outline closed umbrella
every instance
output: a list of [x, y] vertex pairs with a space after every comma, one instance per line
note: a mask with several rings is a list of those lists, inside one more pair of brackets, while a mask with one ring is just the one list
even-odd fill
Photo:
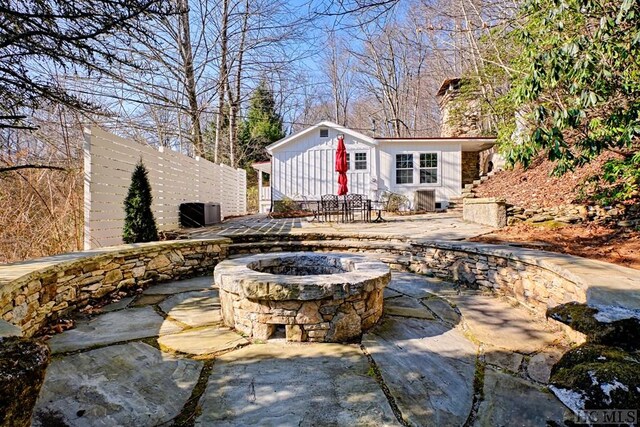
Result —
[[336, 153], [336, 157], [335, 170], [339, 173], [338, 180], [338, 195], [345, 195], [348, 193], [347, 180], [347, 172], [348, 168], [346, 154], [346, 150], [343, 139], [345, 139], [341, 134], [338, 138], [338, 145]]

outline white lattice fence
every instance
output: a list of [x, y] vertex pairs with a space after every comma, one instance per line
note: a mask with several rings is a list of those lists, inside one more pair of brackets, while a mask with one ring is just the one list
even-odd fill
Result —
[[148, 171], [154, 200], [152, 208], [160, 231], [179, 227], [179, 204], [185, 202], [220, 202], [222, 217], [246, 214], [246, 174], [244, 170], [215, 164], [203, 159], [193, 158], [168, 150], [158, 150], [106, 132], [96, 127], [85, 129], [85, 144], [84, 148], [85, 166], [85, 200], [84, 204], [85, 216], [85, 249], [121, 244], [124, 219], [123, 203], [128, 189], [135, 164], [141, 157]]

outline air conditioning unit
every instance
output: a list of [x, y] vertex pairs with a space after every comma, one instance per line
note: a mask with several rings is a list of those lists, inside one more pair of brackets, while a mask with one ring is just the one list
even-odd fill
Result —
[[435, 194], [435, 190], [418, 190], [414, 192], [414, 210], [423, 211], [434, 212], [436, 209]]
[[219, 203], [210, 203], [191, 202], [180, 204], [179, 213], [180, 225], [183, 227], [201, 227], [216, 224], [221, 222], [221, 209]]

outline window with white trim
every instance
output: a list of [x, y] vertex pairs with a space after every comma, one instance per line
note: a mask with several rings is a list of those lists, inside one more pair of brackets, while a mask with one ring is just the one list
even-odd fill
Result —
[[346, 158], [347, 170], [350, 170], [351, 169], [350, 162], [350, 153], [346, 153]]
[[325, 138], [329, 136], [329, 130], [325, 128], [321, 128], [320, 131], [320, 136], [321, 138]]
[[437, 153], [419, 153], [419, 175], [421, 184], [426, 183], [438, 183], [438, 158]]
[[355, 170], [367, 170], [367, 153], [365, 152], [356, 152], [354, 162]]
[[413, 154], [396, 154], [396, 184], [413, 184]]

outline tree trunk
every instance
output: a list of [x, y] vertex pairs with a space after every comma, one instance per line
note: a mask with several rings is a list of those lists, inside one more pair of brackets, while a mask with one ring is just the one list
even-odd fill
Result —
[[220, 38], [220, 67], [219, 74], [218, 97], [218, 105], [216, 121], [216, 129], [214, 153], [214, 162], [218, 162], [221, 135], [225, 112], [224, 110], [225, 96], [228, 85], [228, 71], [227, 67], [228, 45], [228, 30], [229, 8], [229, 0], [223, 0], [222, 5], [222, 18]]
[[204, 156], [204, 148], [200, 120], [200, 111], [197, 98], [196, 84], [190, 31], [189, 16], [189, 9], [188, 0], [178, 0], [180, 11], [179, 18], [181, 34], [180, 41], [180, 52], [184, 69], [185, 85], [185, 89], [189, 105], [189, 114], [191, 122], [191, 130], [192, 138], [195, 154], [199, 156]]
[[240, 110], [241, 84], [242, 80], [243, 64], [246, 36], [248, 29], [249, 7], [249, 0], [245, 0], [245, 9], [243, 17], [241, 36], [237, 56], [237, 66], [235, 76], [235, 87], [233, 93], [231, 89], [231, 84], [227, 83], [228, 96], [230, 105], [229, 140], [230, 163], [232, 167], [236, 167], [237, 163], [235, 155], [236, 144], [238, 139], [238, 117]]

